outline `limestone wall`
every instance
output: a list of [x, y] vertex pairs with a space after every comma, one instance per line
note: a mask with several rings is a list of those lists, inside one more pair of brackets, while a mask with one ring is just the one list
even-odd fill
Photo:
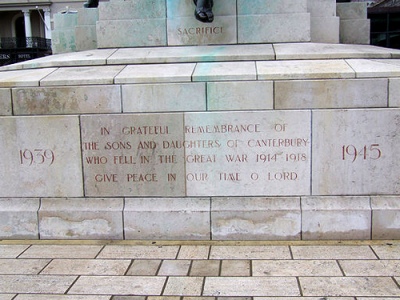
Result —
[[105, 49], [57, 55], [6, 67], [0, 69], [0, 201], [0, 238], [83, 239], [166, 239], [225, 240], [376, 239], [399, 238], [400, 188], [399, 162], [400, 126], [400, 78], [399, 51], [375, 47], [305, 43], [116, 49]]

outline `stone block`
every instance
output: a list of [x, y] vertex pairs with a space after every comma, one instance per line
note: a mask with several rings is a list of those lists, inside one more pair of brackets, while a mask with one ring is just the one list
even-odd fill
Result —
[[[99, 19], [99, 9], [82, 8], [78, 10], [77, 23], [77, 25], [83, 26], [84, 25], [96, 25], [96, 23]], [[104, 4], [100, 5], [103, 6]]]
[[257, 112], [246, 112], [185, 113], [185, 133], [186, 147], [185, 151], [186, 169], [186, 190], [188, 196], [238, 196], [247, 195], [252, 196], [265, 195], [269, 196], [276, 195], [284, 196], [291, 195], [308, 195], [310, 191], [310, 150], [311, 146], [310, 111], [269, 111]]
[[82, 184], [82, 174], [79, 120], [77, 116], [50, 116], [46, 117], [0, 117], [0, 124], [0, 152], [4, 154], [0, 164], [0, 197], [79, 197], [83, 195]]
[[117, 196], [185, 196], [185, 189], [183, 131], [183, 117], [181, 113], [171, 114], [136, 114], [89, 116], [82, 116], [81, 120], [85, 190], [85, 195], [98, 197]]
[[[174, 0], [172, 1], [166, 1], [167, 13], [167, 18], [170, 19], [185, 17], [192, 17], [193, 19], [195, 7], [193, 0]], [[214, 1], [213, 11], [215, 18], [214, 22], [221, 16], [236, 16], [236, 0], [222, 0], [218, 1]], [[197, 22], [199, 24], [203, 23]]]
[[388, 91], [388, 79], [348, 79], [346, 80], [319, 80], [277, 81], [275, 84], [275, 108], [280, 109], [320, 108], [354, 108], [377, 107], [387, 107]]
[[84, 26], [78, 26], [75, 28], [76, 50], [79, 51], [89, 50], [93, 49], [97, 49], [97, 39], [96, 26], [94, 25], [86, 25]]
[[158, 47], [136, 48], [125, 48], [117, 49], [107, 60], [108, 64], [159, 64], [174, 63], [207, 62], [220, 61], [218, 62], [229, 61], [258, 60], [275, 60], [275, 54], [271, 44], [251, 44], [249, 45], [235, 45], [201, 46]]
[[313, 140], [312, 187], [313, 195], [368, 195], [372, 194], [391, 195], [400, 193], [400, 183], [398, 179], [398, 172], [400, 160], [400, 153], [396, 150], [400, 144], [400, 137], [398, 133], [400, 129], [400, 109], [361, 109], [359, 110], [319, 110], [313, 112]]
[[181, 64], [159, 64], [137, 65], [130, 65], [125, 67], [115, 78], [115, 83], [127, 84], [128, 83], [163, 83], [192, 82], [192, 75], [195, 69], [196, 65], [195, 63], [183, 63]]
[[46, 68], [42, 69], [20, 70], [0, 72], [0, 87], [16, 87], [21, 86], [25, 87], [30, 86], [39, 86], [39, 82], [44, 78], [56, 70], [56, 68]]
[[71, 52], [75, 52], [76, 50], [75, 28], [71, 29], [67, 29], [53, 30], [52, 33], [52, 50], [53, 54], [58, 54]]
[[309, 42], [311, 38], [310, 31], [310, 15], [307, 13], [297, 13], [293, 14], [281, 14], [259, 15], [238, 15], [238, 43], [265, 43], [288, 42]]
[[300, 240], [301, 225], [300, 198], [240, 198], [212, 198], [211, 222], [212, 226], [212, 239], [215, 240]]
[[124, 211], [125, 239], [147, 239], [170, 240], [210, 240], [210, 200], [199, 198], [159, 198], [131, 199], [127, 198]]
[[337, 15], [342, 19], [340, 20], [355, 19], [367, 19], [367, 3], [365, 2], [353, 2], [351, 3], [337, 3], [336, 6], [336, 11]]
[[207, 83], [207, 109], [211, 111], [228, 110], [250, 110], [273, 109], [273, 81], [239, 81], [237, 82], [211, 82]]
[[257, 71], [257, 76], [258, 80], [295, 80], [299, 79], [303, 80], [310, 79], [334, 79], [355, 78], [355, 71], [347, 64], [345, 60], [337, 60], [331, 59], [329, 60], [300, 60], [266, 61], [256, 61]]
[[334, 0], [307, 0], [307, 10], [311, 15], [311, 17], [329, 17], [336, 16], [336, 1]]
[[214, 62], [210, 63], [200, 63], [196, 64], [196, 67], [192, 76], [192, 81], [239, 81], [256, 80], [257, 76], [256, 71], [256, 66], [254, 62]]
[[76, 13], [64, 13], [66, 14], [60, 13], [58, 13], [53, 15], [54, 29], [58, 30], [73, 29], [77, 25], [78, 19], [78, 14]]
[[0, 116], [7, 116], [12, 114], [11, 97], [11, 90], [9, 89], [1, 89], [0, 87]]
[[371, 198], [372, 214], [372, 239], [400, 239], [400, 196], [389, 196], [383, 197], [375, 196]]
[[307, 0], [254, 0], [250, 2], [246, 0], [237, 0], [238, 15], [247, 15], [270, 14], [282, 14], [303, 13], [307, 13]]
[[332, 17], [311, 17], [311, 42], [324, 43], [339, 43], [339, 38], [340, 34], [339, 30], [340, 26], [340, 19], [334, 16]]
[[123, 112], [155, 112], [192, 111], [206, 111], [206, 83], [173, 83], [171, 84], [146, 84], [122, 85]]
[[165, 18], [142, 19], [122, 20], [101, 20], [97, 22], [97, 42], [98, 48], [127, 47], [165, 46], [167, 43], [166, 37], [167, 35], [166, 31]]
[[366, 19], [362, 19], [358, 20], [340, 20], [340, 42], [344, 44], [362, 44], [369, 45], [370, 41], [370, 20]]
[[64, 199], [60, 198], [54, 199], [42, 199], [39, 214], [39, 230], [41, 239], [123, 239], [123, 224], [122, 219], [123, 203], [123, 199], [112, 199], [114, 198], [102, 199], [94, 198], [90, 199], [86, 198], [78, 199]]
[[301, 200], [302, 214], [302, 239], [307, 240], [359, 240], [371, 238], [371, 210], [369, 197], [303, 197]]
[[166, 0], [135, 0], [123, 1], [117, 0], [119, 1], [109, 1], [102, 3], [99, 7], [99, 20], [124, 20], [143, 19], [147, 19], [166, 18]]
[[0, 200], [0, 239], [38, 239], [38, 223], [37, 214], [40, 206], [39, 199], [35, 198], [4, 198]]
[[55, 87], [50, 89], [42, 87], [34, 88], [19, 88], [13, 89], [13, 105], [15, 115], [33, 115], [56, 114], [71, 114], [94, 113], [121, 113], [121, 96], [120, 87], [115, 85], [103, 85], [101, 86], [87, 86], [83, 87], [79, 86], [69, 87]]
[[237, 44], [237, 23], [236, 16], [223, 16], [215, 17], [214, 22], [207, 24], [202, 23], [198, 21], [192, 16], [188, 17], [170, 18], [167, 21], [168, 45], [202, 45], [225, 44]]
[[103, 66], [71, 67], [59, 68], [44, 79], [40, 81], [40, 86], [52, 86], [95, 85], [108, 85], [114, 83], [114, 79], [126, 66]]
[[400, 107], [400, 79], [389, 79], [389, 107]]
[[389, 77], [400, 77], [400, 66], [394, 62], [397, 60], [383, 60], [385, 61], [380, 60], [360, 59], [350, 59], [346, 60], [349, 65], [356, 73], [356, 78], [366, 78]]

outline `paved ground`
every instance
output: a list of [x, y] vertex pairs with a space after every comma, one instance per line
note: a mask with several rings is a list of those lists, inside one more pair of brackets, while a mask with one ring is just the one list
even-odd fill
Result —
[[169, 299], [194, 300], [193, 297], [203, 300], [244, 299], [265, 300], [270, 299], [334, 299], [400, 299], [400, 241], [360, 242], [285, 242], [265, 243], [233, 242], [229, 243], [211, 242], [112, 242], [76, 241], [72, 242], [58, 241], [0, 241], [0, 300], [11, 299], [55, 299], [82, 300], [97, 299], [130, 300], [152, 300]]

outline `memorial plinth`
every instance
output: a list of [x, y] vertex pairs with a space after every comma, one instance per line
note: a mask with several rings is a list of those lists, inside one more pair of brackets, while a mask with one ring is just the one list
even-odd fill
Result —
[[[400, 192], [400, 155], [397, 150], [400, 145], [400, 51], [370, 46], [311, 43], [252, 43], [250, 33], [245, 44], [198, 46], [175, 46], [99, 49], [52, 56], [0, 68], [0, 216], [0, 238], [82, 239], [272, 240], [353, 239], [384, 239], [399, 238]], [[155, 6], [154, 11], [127, 20], [137, 9], [146, 10], [145, 2], [115, 0], [100, 4], [97, 28], [114, 28], [104, 24], [108, 10], [118, 13], [120, 20], [108, 20], [120, 25], [121, 19], [133, 25], [139, 17], [158, 20], [166, 4], [176, 15], [169, 15], [168, 23], [194, 22], [192, 1], [151, 1]], [[263, 1], [253, 1], [260, 10], [245, 5], [250, 1], [229, 0], [215, 5], [215, 25], [225, 21], [221, 4], [235, 3], [233, 12], [227, 11], [226, 21], [232, 13], [239, 15], [236, 21], [246, 23], [248, 32], [255, 33], [254, 28], [270, 22], [266, 14], [297, 14], [301, 18], [308, 9], [305, 1], [298, 1], [294, 8], [289, 1], [269, 1], [269, 11], [261, 10]], [[263, 16], [245, 21], [246, 16], [257, 14]], [[322, 17], [317, 11], [311, 10], [311, 16]], [[229, 38], [228, 30], [220, 33]], [[166, 31], [164, 37], [170, 39]]]

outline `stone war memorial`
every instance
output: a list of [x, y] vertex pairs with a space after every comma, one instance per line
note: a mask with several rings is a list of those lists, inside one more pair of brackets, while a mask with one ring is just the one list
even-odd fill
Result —
[[333, 0], [214, 0], [211, 15], [197, 10], [193, 0], [111, 0], [99, 2], [97, 7], [83, 7], [76, 13], [61, 13], [54, 16], [53, 45], [54, 55], [0, 68], [0, 239], [220, 240], [261, 240], [400, 239], [400, 50], [369, 46], [369, 24], [364, 3], [337, 3]]

